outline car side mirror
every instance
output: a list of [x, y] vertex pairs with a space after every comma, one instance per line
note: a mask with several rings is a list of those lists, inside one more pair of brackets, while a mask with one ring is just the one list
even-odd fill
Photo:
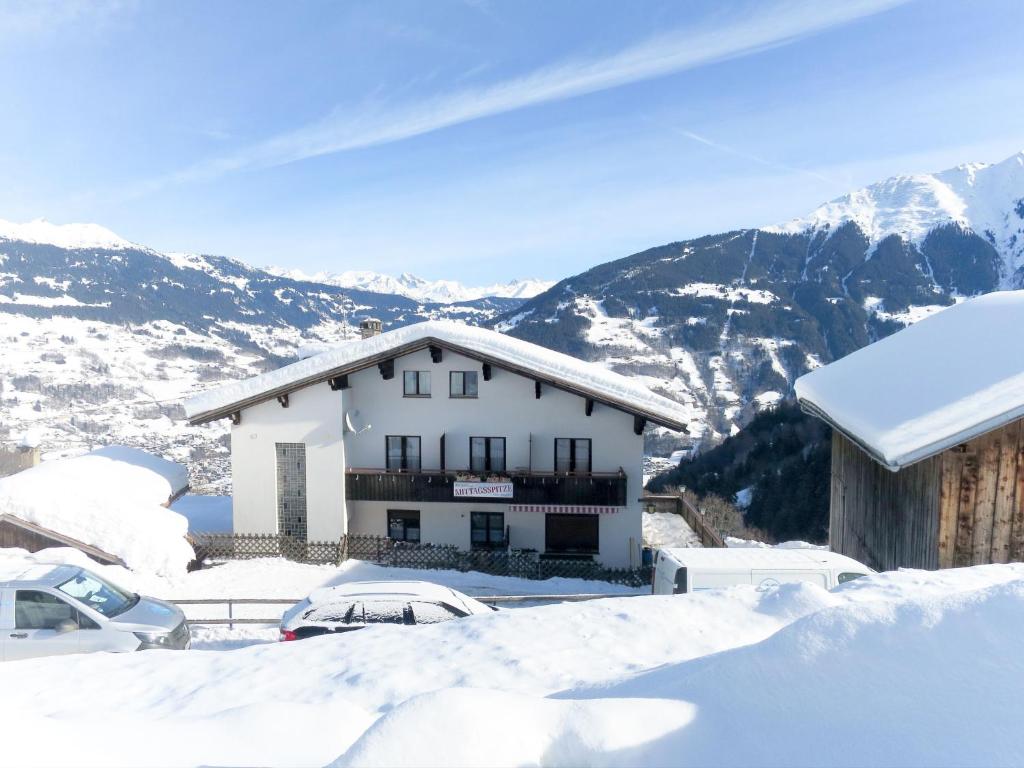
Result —
[[79, 624], [71, 618], [62, 620], [56, 624], [54, 628], [57, 634], [64, 634], [70, 632], [79, 630]]

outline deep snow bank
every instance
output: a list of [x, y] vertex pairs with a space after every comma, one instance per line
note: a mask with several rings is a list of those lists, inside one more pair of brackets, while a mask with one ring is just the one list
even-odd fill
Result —
[[[621, 598], [500, 612], [427, 627], [378, 627], [344, 635], [223, 652], [155, 652], [115, 656], [65, 657], [0, 664], [0, 689], [18, 691], [18, 697], [0, 698], [0, 720], [25, 737], [0, 753], [0, 765], [195, 765], [199, 764], [340, 765], [798, 765], [1023, 764], [1024, 750], [1018, 727], [1024, 720], [1024, 676], [1019, 648], [1024, 629], [1024, 566], [1012, 564], [931, 573], [916, 571], [873, 575], [828, 592], [808, 584], [789, 584], [763, 593], [748, 586], [688, 595]], [[98, 741], [90, 735], [113, 721], [123, 726], [124, 738]], [[59, 729], [63, 737], [38, 750], [36, 741]]]
[[109, 446], [78, 457], [44, 462], [38, 466], [0, 480], [0, 511], [52, 530], [120, 557], [134, 571], [167, 575], [182, 572], [195, 555], [185, 538], [188, 527], [186, 518], [162, 505], [188, 485], [184, 467], [138, 450], [121, 446]]

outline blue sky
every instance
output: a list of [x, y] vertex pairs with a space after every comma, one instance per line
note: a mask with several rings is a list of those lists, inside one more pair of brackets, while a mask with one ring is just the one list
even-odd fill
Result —
[[369, 269], [478, 283], [527, 276], [555, 279], [666, 241], [789, 219], [848, 189], [898, 173], [939, 170], [966, 161], [997, 161], [1024, 147], [1024, 53], [1019, 43], [1024, 7], [1018, 0], [890, 0], [711, 2], [504, 0], [389, 2], [208, 2], [0, 0], [0, 219], [97, 222], [153, 248], [223, 254], [255, 263], [319, 270]]

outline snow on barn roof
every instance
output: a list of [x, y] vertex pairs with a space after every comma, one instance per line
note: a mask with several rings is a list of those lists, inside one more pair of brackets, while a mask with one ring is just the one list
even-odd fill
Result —
[[187, 487], [187, 473], [180, 465], [129, 447], [109, 446], [75, 458], [46, 461], [37, 466], [0, 480], [0, 514], [6, 514], [118, 556], [130, 569], [164, 575], [182, 573], [195, 555], [185, 538], [188, 526], [186, 518], [162, 505]]
[[905, 329], [799, 378], [794, 387], [804, 410], [825, 420], [856, 442], [878, 462], [895, 471], [1024, 416], [1024, 347], [1019, 334], [1024, 325], [1024, 291], [997, 292], [971, 299], [929, 317]]
[[185, 410], [193, 424], [212, 420], [291, 391], [434, 345], [477, 359], [634, 414], [675, 430], [684, 431], [691, 415], [685, 406], [652, 392], [640, 383], [597, 365], [491, 330], [446, 320], [437, 320], [413, 324], [372, 337], [344, 344], [331, 350], [266, 373], [196, 395], [185, 402]]

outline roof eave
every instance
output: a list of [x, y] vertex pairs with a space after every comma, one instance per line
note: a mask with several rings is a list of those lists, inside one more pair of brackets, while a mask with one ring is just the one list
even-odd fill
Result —
[[1018, 419], [1024, 417], [1024, 405], [983, 421], [976, 425], [895, 457], [888, 457], [859, 437], [854, 432], [835, 421], [822, 409], [810, 400], [801, 397], [798, 401], [802, 410], [806, 413], [820, 419], [852, 441], [875, 461], [890, 471], [895, 472], [938, 455], [951, 448], [982, 436]]
[[432, 346], [438, 346], [461, 355], [504, 369], [555, 388], [572, 393], [616, 409], [645, 419], [652, 424], [680, 432], [689, 433], [686, 424], [642, 408], [577, 387], [566, 382], [539, 375], [533, 371], [510, 363], [506, 360], [472, 350], [436, 337], [425, 337], [417, 340], [330, 370], [264, 391], [259, 394], [219, 408], [199, 413], [189, 418], [189, 424], [193, 426], [224, 418], [253, 406], [342, 375], [350, 374], [373, 366], [380, 362], [413, 353]]

